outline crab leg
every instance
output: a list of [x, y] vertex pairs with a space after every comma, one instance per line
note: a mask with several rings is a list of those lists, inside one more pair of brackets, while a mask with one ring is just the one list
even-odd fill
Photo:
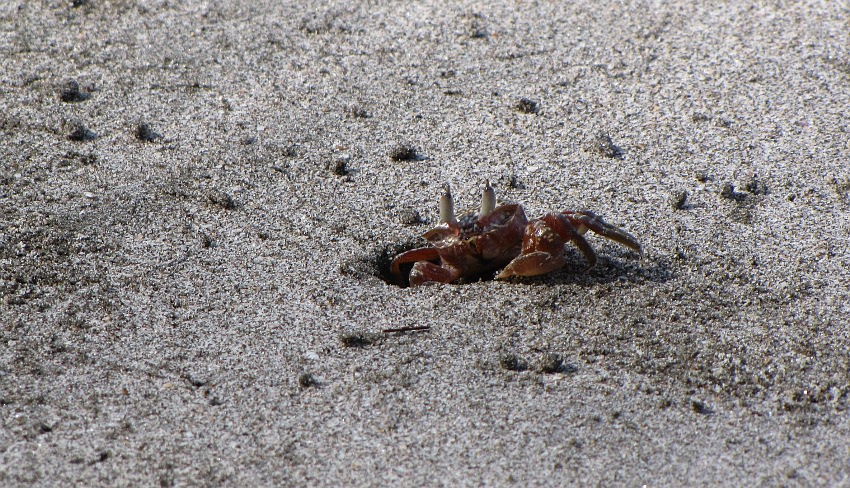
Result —
[[572, 224], [568, 217], [562, 214], [550, 214], [543, 217], [543, 220], [563, 239], [568, 242], [573, 242], [578, 249], [585, 257], [588, 261], [588, 267], [584, 270], [591, 270], [597, 263], [597, 257], [596, 253], [592, 247], [583, 236], [583, 232]]
[[621, 244], [636, 251], [642, 258], [643, 254], [642, 249], [638, 241], [632, 235], [616, 226], [609, 224], [592, 212], [586, 210], [577, 212], [567, 211], [561, 213], [574, 225], [579, 234], [584, 234], [589, 229], [595, 233]]

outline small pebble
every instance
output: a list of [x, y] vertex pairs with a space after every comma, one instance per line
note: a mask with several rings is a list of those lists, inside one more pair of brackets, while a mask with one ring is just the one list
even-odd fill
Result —
[[671, 195], [670, 202], [671, 207], [676, 210], [680, 210], [684, 208], [686, 204], [689, 193], [685, 190], [680, 190], [682, 191], [675, 192]]
[[95, 138], [96, 134], [83, 125], [80, 121], [71, 121], [66, 124], [67, 138], [72, 141], [79, 142], [89, 141]]
[[417, 150], [414, 146], [402, 144], [395, 147], [390, 151], [389, 156], [393, 161], [414, 161], [422, 159]]
[[516, 105], [516, 110], [523, 113], [530, 114], [537, 114], [539, 111], [539, 105], [536, 101], [526, 98], [521, 98]]
[[540, 371], [548, 374], [561, 372], [563, 369], [563, 361], [560, 355], [556, 354], [546, 354], [542, 359], [540, 366]]
[[135, 137], [139, 140], [143, 142], [152, 142], [161, 137], [160, 134], [156, 133], [148, 123], [141, 123], [136, 126], [135, 132]]
[[615, 158], [620, 156], [620, 150], [613, 142], [609, 135], [602, 133], [597, 135], [593, 142], [594, 150], [601, 156], [608, 158]]
[[67, 103], [78, 103], [87, 100], [90, 96], [90, 94], [82, 91], [77, 81], [73, 80], [67, 80], [60, 88], [59, 96], [61, 101]]
[[527, 363], [523, 359], [512, 353], [508, 353], [500, 356], [499, 361], [501, 367], [507, 370], [520, 372], [521, 371], [525, 371], [528, 367]]
[[317, 379], [313, 375], [309, 373], [304, 373], [299, 376], [298, 381], [299, 385], [304, 388], [315, 386], [319, 384]]

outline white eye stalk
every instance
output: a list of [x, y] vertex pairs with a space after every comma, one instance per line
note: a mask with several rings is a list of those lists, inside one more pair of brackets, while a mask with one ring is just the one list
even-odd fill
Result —
[[459, 225], [454, 212], [454, 204], [450, 188], [450, 186], [447, 182], [444, 187], [444, 191], [440, 199], [439, 214], [440, 223], [446, 223], [450, 225]]
[[495, 192], [491, 185], [490, 186], [489, 180], [485, 180], [485, 187], [482, 193], [482, 198], [480, 210], [479, 214], [479, 218], [483, 218], [484, 216], [488, 215], [494, 211], [496, 207], [496, 197]]

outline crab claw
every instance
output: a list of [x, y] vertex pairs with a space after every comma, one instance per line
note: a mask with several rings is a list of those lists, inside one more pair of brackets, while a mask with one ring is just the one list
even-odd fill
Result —
[[402, 270], [402, 265], [409, 263], [414, 263], [414, 267], [422, 262], [432, 264], [431, 261], [439, 261], [439, 254], [437, 248], [419, 248], [413, 250], [407, 251], [396, 256], [391, 263], [390, 269], [390, 273], [393, 283], [403, 287], [412, 284], [412, 277], [409, 273], [407, 274]]
[[596, 254], [590, 245], [566, 217], [561, 214], [550, 214], [545, 215], [542, 219], [530, 221], [525, 230], [521, 254], [510, 262], [495, 278], [504, 279], [514, 276], [534, 276], [547, 273], [559, 269], [565, 265], [564, 247], [567, 242], [573, 242], [586, 258], [589, 263], [588, 269], [592, 268], [597, 262]]
[[419, 261], [414, 264], [411, 270], [409, 277], [409, 282], [410, 286], [418, 286], [427, 283], [451, 283], [460, 278], [461, 272], [456, 268], [443, 266], [426, 261]]
[[619, 243], [635, 251], [643, 258], [643, 252], [640, 244], [634, 236], [616, 226], [609, 224], [591, 211], [584, 210], [579, 212], [567, 211], [561, 213], [569, 220], [579, 233], [583, 235], [588, 229], [601, 236]]

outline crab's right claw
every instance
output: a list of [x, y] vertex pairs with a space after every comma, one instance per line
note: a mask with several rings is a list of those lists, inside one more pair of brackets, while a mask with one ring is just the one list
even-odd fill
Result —
[[410, 286], [417, 286], [429, 283], [451, 283], [460, 278], [460, 272], [456, 268], [441, 266], [432, 262], [426, 261], [418, 261], [413, 266], [409, 275], [409, 282]]
[[406, 276], [406, 273], [402, 271], [402, 265], [408, 263], [415, 263], [413, 267], [421, 262], [430, 262], [439, 260], [439, 254], [436, 248], [418, 248], [402, 253], [395, 257], [391, 263], [390, 270], [390, 276], [393, 284], [403, 287], [414, 284], [411, 282], [412, 272]]

